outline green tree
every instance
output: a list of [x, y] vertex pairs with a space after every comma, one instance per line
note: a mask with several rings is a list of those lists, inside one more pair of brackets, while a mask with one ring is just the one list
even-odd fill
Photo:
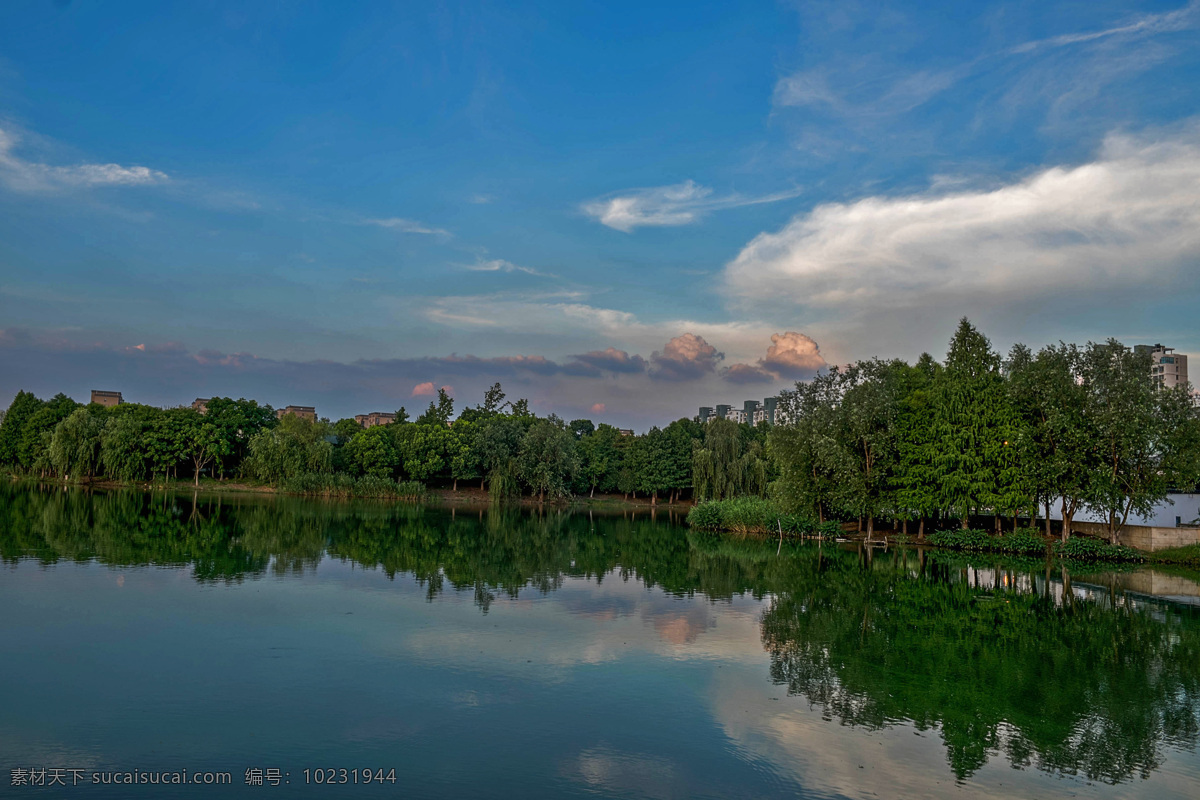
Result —
[[36, 412], [43, 406], [43, 402], [30, 392], [19, 391], [9, 407], [0, 426], [0, 463], [12, 466], [20, 465], [20, 446], [25, 426]]
[[519, 469], [517, 460], [527, 427], [521, 420], [508, 416], [493, 416], [482, 421], [474, 443], [475, 455], [487, 482], [489, 494], [499, 498], [519, 493]]
[[1004, 483], [1009, 455], [1006, 451], [1007, 443], [1014, 435], [1016, 421], [1000, 371], [1001, 361], [986, 338], [964, 317], [951, 341], [945, 365], [934, 382], [934, 430], [937, 446], [937, 473], [941, 488], [939, 505], [957, 515], [963, 528], [969, 527], [971, 515], [987, 508], [997, 510], [1004, 504], [1010, 502], [1008, 488]]
[[375, 426], [356, 433], [346, 447], [349, 463], [356, 473], [375, 477], [390, 478], [396, 474], [402, 461], [396, 442], [396, 438], [387, 426]]
[[479, 433], [479, 425], [460, 418], [454, 422], [449, 431], [449, 436], [446, 446], [446, 455], [449, 462], [450, 472], [453, 483], [453, 490], [457, 491], [458, 480], [472, 480], [480, 477], [480, 466], [475, 446], [475, 440]]
[[72, 413], [80, 405], [65, 395], [60, 393], [41, 405], [25, 422], [21, 429], [21, 436], [18, 446], [18, 462], [24, 469], [44, 472], [50, 469], [48, 449], [54, 430], [60, 422]]
[[579, 443], [581, 466], [581, 473], [589, 489], [589, 496], [593, 496], [598, 487], [603, 493], [617, 489], [617, 475], [620, 469], [622, 452], [620, 446], [621, 435], [618, 429], [610, 425], [602, 423], [594, 432], [583, 437]]
[[443, 387], [438, 389], [438, 396], [436, 401], [431, 401], [427, 410], [417, 420], [418, 425], [435, 425], [448, 426], [453, 415], [453, 400]]
[[521, 478], [540, 499], [566, 497], [579, 467], [575, 437], [557, 417], [537, 420], [530, 426], [522, 441], [519, 456], [519, 467]]
[[112, 413], [106, 421], [101, 436], [101, 457], [104, 473], [110, 478], [123, 481], [143, 481], [148, 475], [147, 434], [153, 423], [154, 416], [161, 413], [158, 409], [132, 404], [123, 404], [115, 408], [121, 413]]
[[449, 429], [442, 423], [424, 424], [419, 423], [407, 427], [407, 434], [398, 447], [402, 459], [403, 469], [409, 478], [421, 481], [429, 481], [444, 472], [448, 466], [447, 451], [450, 439]]
[[1147, 516], [1173, 487], [1195, 483], [1196, 418], [1191, 406], [1189, 387], [1157, 389], [1152, 381], [1148, 355], [1136, 353], [1112, 338], [1103, 344], [1090, 343], [1083, 357], [1083, 377], [1099, 462], [1088, 491], [1087, 506], [1106, 519], [1111, 543], [1117, 543], [1121, 528], [1127, 523], [1131, 511]]
[[919, 519], [918, 538], [924, 538], [926, 518], [938, 511], [938, 481], [935, 467], [937, 453], [936, 442], [933, 432], [933, 411], [931, 390], [941, 366], [927, 353], [923, 353], [914, 366], [901, 370], [899, 377], [896, 426], [897, 430], [897, 461], [894, 480], [897, 514], [903, 520]]
[[79, 407], [56, 426], [52, 435], [48, 453], [51, 464], [58, 475], [65, 480], [73, 476], [79, 478], [91, 478], [96, 475], [100, 466], [101, 433], [105, 424], [101, 414], [92, 412], [91, 407]]

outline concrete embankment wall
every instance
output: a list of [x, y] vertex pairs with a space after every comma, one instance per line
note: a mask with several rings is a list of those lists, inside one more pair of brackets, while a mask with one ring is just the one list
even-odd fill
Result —
[[[1195, 544], [1200, 544], [1200, 527], [1167, 527], [1132, 525], [1125, 525], [1119, 536], [1120, 544], [1144, 551], [1149, 552]], [[1108, 526], [1102, 523], [1086, 522], [1073, 522], [1071, 531], [1108, 539]]]

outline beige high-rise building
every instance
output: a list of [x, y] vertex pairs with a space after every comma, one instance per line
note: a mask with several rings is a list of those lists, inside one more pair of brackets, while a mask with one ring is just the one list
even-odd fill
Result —
[[1186, 355], [1175, 353], [1174, 348], [1166, 347], [1161, 344], [1135, 346], [1135, 352], [1142, 353], [1148, 353], [1151, 359], [1151, 375], [1156, 385], [1162, 388], [1174, 388], [1178, 386], [1186, 386], [1189, 382]]

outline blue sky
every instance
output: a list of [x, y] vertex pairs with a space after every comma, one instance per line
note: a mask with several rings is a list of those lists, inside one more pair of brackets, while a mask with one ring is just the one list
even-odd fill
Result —
[[999, 346], [1120, 337], [1196, 350], [1200, 252], [1200, 6], [1196, 3], [963, 3], [563, 4], [103, 3], [7, 2], [0, 10], [0, 403], [22, 388], [86, 398], [89, 388], [121, 389], [130, 400], [172, 405], [215, 393], [316, 406], [330, 417], [424, 405], [433, 387], [448, 385], [469, 404], [495, 379], [539, 410], [642, 428], [695, 412], [695, 406], [767, 396], [827, 364], [875, 356], [941, 355], [958, 316], [971, 315]]

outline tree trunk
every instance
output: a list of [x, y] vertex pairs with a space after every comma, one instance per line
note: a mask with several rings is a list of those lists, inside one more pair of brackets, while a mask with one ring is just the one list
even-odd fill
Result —
[[1044, 501], [1045, 509], [1045, 534], [1048, 538], [1052, 534], [1051, 521], [1051, 502], [1049, 498]]
[[485, 489], [485, 479], [481, 477], [481, 482], [480, 487], [481, 491]]
[[453, 478], [452, 488], [453, 486], [452, 491], [457, 492], [457, 478]]
[[923, 515], [920, 520], [918, 532], [918, 539], [923, 540], [925, 536], [925, 523], [926, 521]]
[[594, 494], [595, 486], [593, 485], [590, 490], [589, 499], [594, 498]]
[[869, 514], [867, 521], [867, 541], [871, 541], [873, 537], [874, 518], [873, 514]]
[[908, 520], [906, 518], [902, 523], [902, 532], [906, 537], [908, 532], [907, 528], [908, 524]]
[[657, 490], [653, 490], [651, 500], [651, 505], [656, 505], [657, 503]]

